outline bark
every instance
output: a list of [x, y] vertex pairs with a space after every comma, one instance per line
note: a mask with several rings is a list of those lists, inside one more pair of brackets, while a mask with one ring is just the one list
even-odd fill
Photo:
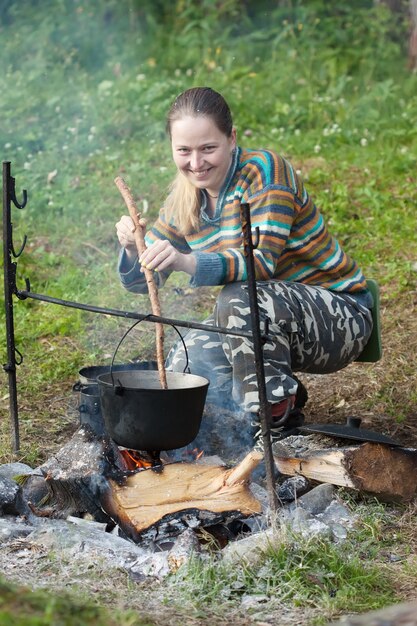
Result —
[[276, 449], [274, 458], [278, 470], [285, 475], [301, 475], [317, 481], [347, 487], [372, 494], [385, 501], [409, 501], [417, 497], [417, 450], [389, 446], [377, 443], [367, 443], [357, 446], [308, 451], [294, 455], [285, 451], [285, 440]]

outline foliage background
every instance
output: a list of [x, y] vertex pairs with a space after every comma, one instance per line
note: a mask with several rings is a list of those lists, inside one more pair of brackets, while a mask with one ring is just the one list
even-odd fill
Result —
[[[220, 0], [139, 1], [7, 0], [0, 8], [1, 114], [0, 143], [3, 161], [11, 160], [18, 198], [22, 188], [28, 189], [29, 203], [23, 211], [13, 210], [15, 248], [27, 233], [28, 244], [18, 263], [18, 286], [29, 276], [33, 292], [101, 306], [149, 312], [147, 296], [133, 297], [120, 288], [116, 272], [118, 248], [113, 225], [125, 208], [113, 180], [119, 173], [127, 180], [149, 220], [156, 216], [174, 172], [164, 128], [167, 109], [178, 92], [195, 85], [209, 85], [223, 93], [232, 107], [240, 144], [250, 147], [268, 147], [280, 151], [296, 165], [335, 234], [368, 275], [378, 279], [389, 306], [416, 292], [416, 206], [417, 116], [416, 75], [407, 68], [406, 55], [409, 25], [406, 12], [394, 17], [384, 5], [364, 1], [327, 3], [319, 0], [289, 2]], [[81, 366], [109, 360], [128, 323], [28, 300], [15, 306], [16, 345], [26, 358], [18, 371], [22, 405], [20, 411], [24, 427], [33, 428], [32, 406], [55, 384], [68, 392]], [[202, 319], [213, 304], [214, 290], [192, 295], [184, 277], [179, 276], [162, 293], [163, 314], [184, 319]], [[393, 376], [383, 377], [369, 402], [382, 399], [384, 411], [403, 419], [413, 413], [416, 395], [406, 398], [399, 410], [393, 384]], [[148, 357], [153, 351], [153, 328], [141, 324], [120, 351], [118, 358]], [[0, 326], [2, 362], [6, 361], [4, 326]], [[7, 389], [1, 407], [7, 413]]]

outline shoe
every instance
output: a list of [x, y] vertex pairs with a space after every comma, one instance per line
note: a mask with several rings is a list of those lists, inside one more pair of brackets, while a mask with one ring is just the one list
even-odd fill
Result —
[[289, 427], [293, 428], [297, 426], [301, 426], [304, 422], [304, 416], [300, 410], [304, 407], [308, 399], [308, 394], [307, 390], [300, 380], [296, 376], [292, 375], [298, 385], [295, 396], [288, 397], [277, 403], [272, 404], [271, 411], [271, 428]]

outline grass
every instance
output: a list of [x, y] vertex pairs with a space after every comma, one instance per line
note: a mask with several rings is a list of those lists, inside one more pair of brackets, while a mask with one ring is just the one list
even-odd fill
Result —
[[93, 604], [92, 602], [78, 602], [68, 594], [54, 595], [41, 591], [34, 591], [11, 584], [4, 580], [0, 579], [0, 626], [8, 626], [13, 623], [17, 626], [150, 626], [157, 623], [146, 618], [141, 619], [138, 615], [132, 612], [127, 613], [111, 611]]
[[[12, 213], [15, 248], [27, 233], [27, 247], [18, 261], [18, 287], [29, 277], [33, 292], [111, 308], [149, 312], [147, 297], [135, 297], [120, 288], [116, 272], [118, 248], [113, 224], [126, 209], [112, 179], [121, 174], [130, 185], [150, 222], [156, 216], [174, 172], [164, 131], [165, 115], [173, 98], [187, 87], [206, 84], [224, 93], [231, 106], [241, 146], [275, 148], [293, 161], [334, 233], [367, 274], [379, 282], [382, 294], [384, 359], [373, 367], [346, 375], [347, 384], [312, 402], [312, 413], [338, 415], [331, 403], [348, 397], [348, 408], [358, 406], [379, 423], [404, 433], [405, 443], [416, 423], [415, 358], [415, 294], [417, 271], [417, 232], [414, 224], [417, 201], [417, 76], [406, 68], [403, 24], [394, 24], [386, 10], [367, 3], [294, 3], [259, 3], [245, 15], [241, 2], [176, 2], [176, 11], [154, 12], [165, 3], [106, 0], [90, 3], [61, 0], [6, 2], [0, 11], [1, 103], [0, 147], [3, 160], [11, 160], [18, 199], [24, 187], [28, 192], [27, 208]], [[76, 426], [76, 398], [71, 391], [80, 367], [109, 361], [129, 322], [27, 299], [14, 304], [16, 343], [25, 360], [17, 369], [21, 447], [18, 459], [34, 465], [45, 459], [67, 439]], [[295, 550], [283, 545], [265, 556], [263, 570], [227, 572], [217, 563], [193, 563], [194, 571], [182, 572], [174, 583], [183, 590], [193, 589], [202, 607], [212, 602], [238, 603], [244, 593], [282, 595], [290, 603], [324, 607], [328, 613], [347, 610], [349, 602], [359, 602], [362, 610], [379, 606], [406, 592], [396, 587], [398, 580], [415, 580], [415, 563], [409, 558], [395, 570], [376, 557], [383, 536], [374, 521], [368, 524], [375, 536], [365, 533], [357, 539], [367, 550], [359, 557], [353, 543], [338, 551], [332, 546], [306, 544]], [[190, 291], [186, 278], [179, 276], [161, 292], [163, 314], [177, 318], [202, 319], [214, 304], [215, 290]], [[140, 323], [118, 354], [120, 360], [153, 356], [153, 328]], [[7, 380], [1, 378], [0, 462], [17, 459], [10, 449]], [[0, 340], [3, 364], [7, 359], [3, 310], [0, 311]], [[411, 516], [399, 541], [407, 545], [415, 526]], [[351, 550], [351, 563], [344, 551]]]
[[[411, 508], [402, 513], [369, 498], [362, 502], [345, 494], [346, 504], [350, 505], [357, 515], [355, 528], [344, 542], [337, 543], [318, 537], [307, 539], [282, 527], [277, 539], [271, 542], [258, 561], [249, 563], [244, 561], [234, 567], [219, 561], [215, 553], [205, 558], [195, 558], [173, 578], [171, 588], [178, 604], [188, 603], [195, 610], [214, 605], [225, 612], [236, 609], [244, 597], [249, 596], [260, 599], [260, 604], [252, 612], [261, 611], [263, 602], [270, 602], [284, 612], [299, 607], [312, 610], [314, 615], [308, 623], [312, 625], [327, 624], [329, 619], [353, 610], [358, 613], [377, 609], [398, 601], [398, 589], [394, 581], [399, 578], [399, 562], [406, 559], [408, 548], [414, 547], [416, 538], [414, 525], [410, 521]], [[404, 564], [403, 574], [412, 588], [415, 583], [417, 573], [414, 560]], [[398, 548], [400, 536], [403, 541], [401, 555], [397, 560], [391, 557]]]

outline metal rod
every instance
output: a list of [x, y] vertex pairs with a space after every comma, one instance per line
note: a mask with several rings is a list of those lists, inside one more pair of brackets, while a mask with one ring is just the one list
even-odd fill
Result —
[[[14, 179], [11, 175], [11, 167], [10, 162], [3, 162], [3, 253], [5, 309], [7, 352], [7, 363], [2, 365], [8, 377], [10, 417], [12, 444], [13, 453], [18, 453], [20, 446], [17, 393], [16, 365], [20, 364], [22, 360], [20, 353], [16, 350], [14, 330], [13, 296], [15, 289], [16, 263], [12, 261], [12, 255], [17, 256], [22, 252], [25, 241], [17, 255], [14, 251], [12, 235], [11, 206], [12, 200], [20, 208], [19, 204], [15, 200], [15, 194]], [[26, 191], [22, 202], [26, 203]], [[18, 354], [20, 359], [15, 359]]]
[[[19, 290], [15, 292], [19, 299], [23, 299], [30, 298], [58, 305], [106, 315], [151, 322], [193, 329], [203, 330], [209, 332], [216, 332], [220, 334], [224, 334], [247, 337], [252, 339], [252, 333], [247, 331], [236, 331], [222, 327], [209, 325], [190, 321], [164, 317], [151, 314], [145, 314], [101, 307], [56, 298], [42, 294], [38, 294], [27, 290]], [[262, 339], [267, 342], [269, 337], [265, 334]]]
[[270, 432], [271, 412], [271, 406], [267, 399], [263, 354], [263, 339], [260, 328], [260, 319], [257, 292], [255, 268], [253, 251], [256, 247], [260, 232], [256, 230], [256, 244], [253, 243], [251, 226], [250, 209], [250, 204], [241, 204], [241, 217], [244, 246], [244, 252], [246, 260], [248, 290], [251, 314], [253, 343], [254, 347], [255, 366], [258, 388], [260, 409], [259, 414], [266, 472], [266, 479], [269, 504], [271, 512], [276, 512], [278, 508], [278, 499], [275, 487], [275, 469]]

